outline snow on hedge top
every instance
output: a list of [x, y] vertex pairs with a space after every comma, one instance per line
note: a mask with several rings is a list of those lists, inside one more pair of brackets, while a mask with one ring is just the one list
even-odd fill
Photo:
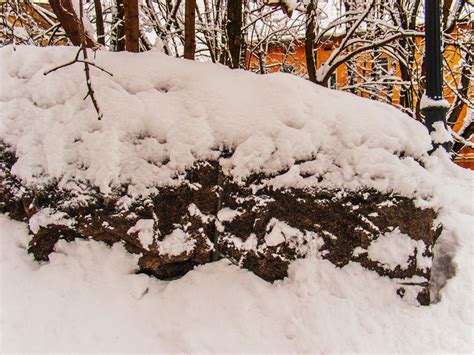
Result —
[[431, 141], [424, 126], [389, 106], [324, 88], [288, 74], [258, 75], [213, 64], [193, 62], [169, 57], [156, 51], [138, 54], [97, 52], [95, 62], [112, 73], [113, 77], [95, 68], [91, 68], [93, 85], [104, 117], [99, 121], [89, 98], [82, 100], [87, 92], [83, 64], [75, 64], [44, 76], [44, 71], [69, 61], [75, 56], [76, 48], [9, 47], [1, 48], [0, 140], [14, 148], [18, 159], [12, 171], [27, 184], [40, 185], [55, 179], [60, 180], [60, 187], [68, 187], [71, 181], [88, 181], [105, 193], [110, 193], [115, 186], [128, 183], [131, 196], [149, 193], [153, 187], [179, 183], [184, 171], [199, 160], [216, 159], [224, 148], [234, 152], [229, 158], [219, 158], [224, 171], [238, 181], [243, 181], [252, 173], [273, 173], [290, 170], [269, 182], [276, 186], [313, 186], [355, 188], [367, 186], [383, 191], [396, 191], [406, 195], [430, 195], [429, 173], [416, 162], [426, 160]]

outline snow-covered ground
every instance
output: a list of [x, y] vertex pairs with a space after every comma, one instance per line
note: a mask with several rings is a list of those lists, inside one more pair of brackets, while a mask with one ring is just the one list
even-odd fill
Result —
[[[473, 353], [473, 245], [472, 174], [451, 165], [449, 171], [444, 171], [445, 203], [451, 203], [440, 216], [445, 228], [435, 249], [434, 288], [441, 286], [440, 301], [427, 307], [416, 307], [397, 297], [393, 282], [353, 263], [339, 269], [328, 261], [315, 257], [297, 261], [291, 266], [288, 279], [269, 284], [248, 271], [239, 268], [224, 260], [197, 268], [176, 281], [160, 281], [147, 276], [134, 274], [137, 261], [118, 244], [112, 247], [93, 241], [60, 242], [49, 263], [38, 264], [25, 252], [30, 237], [26, 224], [10, 220], [7, 216], [0, 216], [1, 311], [0, 316], [1, 352], [296, 352], [332, 353], [336, 352], [417, 353]], [[455, 275], [446, 274], [452, 267]]]
[[457, 213], [448, 232], [443, 235], [448, 253], [455, 253], [456, 274], [441, 292], [441, 302], [427, 307], [416, 307], [408, 304], [396, 295], [391, 282], [352, 263], [339, 270], [328, 261], [311, 257], [292, 264], [288, 279], [271, 284], [223, 260], [197, 268], [178, 280], [165, 282], [133, 273], [135, 266], [134, 257], [118, 245], [110, 248], [98, 242], [81, 241], [70, 243], [61, 242], [48, 264], [38, 265], [25, 250], [29, 238], [26, 224], [12, 221], [5, 216], [0, 216], [1, 268], [1, 352], [300, 352], [401, 352], [473, 352], [472, 333], [473, 326], [472, 299], [473, 249], [472, 234], [460, 235], [472, 230], [472, 217]]
[[[118, 244], [111, 248], [94, 241], [59, 242], [48, 263], [39, 265], [25, 251], [30, 238], [27, 225], [0, 215], [1, 276], [0, 327], [1, 352], [396, 352], [473, 352], [473, 173], [455, 166], [440, 152], [431, 157], [426, 154], [430, 147], [428, 132], [420, 124], [388, 106], [322, 88], [288, 75], [258, 76], [209, 64], [181, 61], [152, 52], [141, 55], [98, 53], [97, 62], [114, 73], [114, 78], [94, 69], [93, 80], [105, 118], [98, 122], [89, 100], [83, 101], [85, 86], [81, 64], [43, 77], [44, 71], [73, 57], [74, 51], [65, 47], [46, 50], [18, 47], [1, 49], [0, 139], [14, 148], [19, 159], [12, 172], [27, 185], [41, 185], [57, 178], [66, 189], [75, 181], [86, 181], [107, 194], [120, 184], [129, 183], [129, 198], [148, 193], [155, 186], [180, 182], [179, 175], [197, 161], [212, 158], [223, 147], [233, 150], [235, 154], [220, 161], [226, 173], [239, 180], [252, 173], [290, 170], [269, 182], [275, 187], [296, 186], [342, 187], [350, 189], [366, 186], [415, 198], [418, 205], [439, 209], [438, 221], [445, 227], [435, 249], [433, 293], [439, 302], [427, 307], [412, 306], [396, 295], [394, 283], [351, 262], [341, 269], [316, 256], [293, 263], [287, 279], [270, 284], [224, 260], [197, 268], [176, 281], [161, 281], [134, 273], [137, 261]], [[393, 257], [378, 252], [389, 265]], [[298, 160], [311, 160], [298, 166]]]

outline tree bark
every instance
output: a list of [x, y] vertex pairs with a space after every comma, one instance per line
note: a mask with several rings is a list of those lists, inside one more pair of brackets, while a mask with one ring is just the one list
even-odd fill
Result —
[[241, 32], [242, 24], [242, 10], [243, 0], [229, 0], [227, 7], [227, 21], [226, 28], [228, 43], [230, 57], [227, 63], [228, 66], [235, 69], [240, 67], [241, 50], [242, 40]]
[[125, 25], [123, 0], [116, 0], [116, 12], [113, 17], [114, 27], [113, 31], [114, 35], [113, 37], [115, 41], [115, 51], [125, 51]]
[[81, 46], [82, 42], [82, 35], [84, 35], [84, 41], [86, 47], [91, 48], [97, 47], [97, 43], [90, 36], [87, 32], [83, 33], [82, 27], [79, 19], [76, 13], [72, 4], [71, 0], [49, 0], [52, 9], [71, 42], [76, 46]]
[[306, 19], [305, 42], [305, 51], [306, 63], [309, 80], [315, 83], [317, 82], [316, 75], [316, 63], [314, 55], [315, 28], [316, 5], [314, 0], [310, 0], [309, 4], [307, 6]]
[[185, 33], [184, 54], [184, 58], [194, 60], [195, 56], [196, 43], [195, 36], [195, 28], [196, 6], [196, 0], [185, 0]]
[[94, 0], [95, 11], [96, 17], [97, 40], [101, 45], [105, 45], [105, 38], [104, 23], [103, 18], [102, 5], [100, 0]]
[[123, 0], [124, 9], [125, 25], [125, 46], [127, 51], [132, 52], [139, 52], [139, 36], [140, 38], [139, 23], [138, 0]]

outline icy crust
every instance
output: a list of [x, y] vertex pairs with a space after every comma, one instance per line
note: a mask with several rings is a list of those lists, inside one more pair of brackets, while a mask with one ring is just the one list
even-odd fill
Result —
[[261, 173], [276, 177], [267, 184], [279, 188], [297, 187], [340, 188], [354, 190], [367, 186], [382, 192], [396, 192], [406, 196], [429, 198], [434, 193], [430, 175], [419, 163], [430, 164], [426, 154], [430, 147], [430, 138], [422, 125], [391, 107], [344, 93], [326, 89], [290, 75], [276, 74], [262, 76], [242, 71], [232, 71], [220, 65], [193, 62], [172, 58], [155, 51], [140, 54], [97, 52], [92, 56], [97, 64], [111, 72], [113, 77], [92, 67], [92, 81], [104, 118], [99, 122], [89, 99], [82, 100], [87, 91], [82, 65], [77, 64], [44, 76], [45, 71], [73, 59], [76, 48], [38, 48], [17, 46], [1, 48], [0, 140], [13, 149], [18, 158], [11, 172], [27, 186], [42, 186], [58, 180], [58, 188], [76, 192], [79, 200], [86, 184], [98, 188], [103, 195], [125, 186], [130, 200], [156, 193], [159, 186], [176, 186], [182, 184], [184, 173], [200, 161], [219, 160], [225, 174], [238, 182], [243, 182], [252, 175]]

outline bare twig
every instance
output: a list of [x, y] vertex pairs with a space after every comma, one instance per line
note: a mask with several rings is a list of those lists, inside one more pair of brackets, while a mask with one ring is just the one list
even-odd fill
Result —
[[[103, 116], [95, 96], [95, 92], [92, 85], [90, 73], [90, 65], [112, 76], [113, 74], [92, 62], [88, 61], [88, 56], [85, 37], [85, 31], [83, 21], [83, 7], [82, 0], [79, 2], [80, 6], [80, 12], [79, 16], [80, 20], [81, 44], [73, 60], [66, 63], [53, 68], [44, 72], [44, 75], [47, 75], [55, 71], [72, 65], [76, 63], [80, 63], [84, 64], [84, 70], [86, 78], [87, 92], [84, 98], [84, 100], [88, 97], [90, 97], [95, 110], [98, 116], [98, 120], [101, 120]], [[83, 59], [79, 59], [81, 52]]]

